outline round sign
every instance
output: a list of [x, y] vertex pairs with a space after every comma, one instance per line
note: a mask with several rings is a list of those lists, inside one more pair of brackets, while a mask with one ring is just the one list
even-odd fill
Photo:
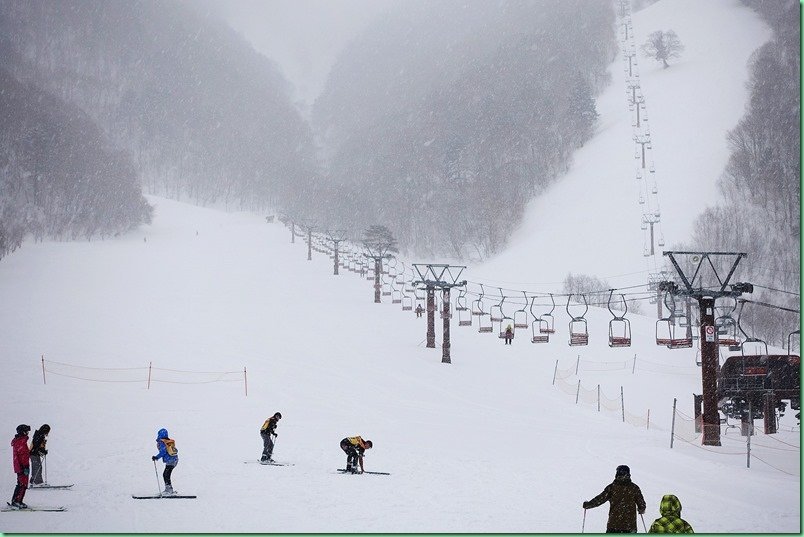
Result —
[[715, 330], [714, 326], [706, 326], [705, 329], [706, 334], [709, 335], [713, 335]]

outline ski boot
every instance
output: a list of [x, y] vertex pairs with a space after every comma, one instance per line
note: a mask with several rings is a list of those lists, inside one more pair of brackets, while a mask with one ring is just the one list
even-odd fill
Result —
[[171, 485], [166, 485], [165, 489], [162, 494], [164, 496], [172, 496], [177, 494]]

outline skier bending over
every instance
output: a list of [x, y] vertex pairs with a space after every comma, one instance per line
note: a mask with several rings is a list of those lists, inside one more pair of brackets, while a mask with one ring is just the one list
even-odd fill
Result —
[[165, 464], [163, 475], [165, 486], [164, 495], [170, 495], [176, 494], [171, 483], [171, 474], [178, 462], [178, 451], [175, 445], [175, 441], [168, 437], [168, 431], [163, 428], [158, 431], [156, 442], [159, 453], [151, 457], [153, 461], [161, 458]]
[[616, 468], [615, 478], [613, 482], [606, 486], [602, 493], [591, 500], [583, 502], [583, 509], [589, 509], [599, 506], [608, 501], [610, 505], [606, 533], [637, 533], [636, 513], [643, 514], [646, 509], [646, 504], [640, 489], [631, 479], [629, 466], [621, 465]]
[[278, 435], [275, 431], [279, 421], [282, 417], [281, 412], [276, 412], [273, 416], [265, 421], [260, 430], [260, 434], [262, 438], [264, 447], [260, 462], [265, 463], [274, 462], [272, 458], [272, 452], [274, 448], [274, 440]]
[[42, 475], [42, 457], [47, 455], [48, 452], [46, 448], [47, 438], [51, 427], [47, 424], [43, 424], [39, 429], [34, 432], [32, 440], [32, 445], [30, 453], [31, 467], [31, 485], [39, 485], [44, 483]]
[[12, 499], [11, 506], [23, 509], [29, 507], [23, 501], [28, 484], [30, 472], [30, 451], [28, 447], [28, 433], [31, 429], [30, 425], [22, 424], [16, 427], [17, 433], [11, 443], [13, 454], [13, 468], [17, 476], [17, 480]]
[[[347, 454], [347, 460], [346, 471], [353, 473], [363, 473], [364, 469], [363, 464], [363, 459], [365, 451], [373, 447], [372, 441], [368, 440], [364, 440], [359, 436], [348, 437], [341, 440], [340, 445], [341, 449]], [[359, 472], [358, 470], [359, 463]]]

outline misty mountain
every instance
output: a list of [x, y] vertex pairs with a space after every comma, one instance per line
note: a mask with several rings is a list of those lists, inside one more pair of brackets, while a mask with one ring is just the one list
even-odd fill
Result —
[[152, 209], [142, 195], [139, 179], [131, 161], [124, 152], [114, 149], [94, 122], [82, 111], [30, 85], [20, 84], [0, 67], [0, 163], [0, 258], [19, 247], [25, 237], [30, 234], [37, 240], [44, 238], [68, 239], [104, 237], [150, 222]]
[[509, 229], [517, 224], [526, 203], [566, 170], [573, 152], [591, 136], [597, 116], [593, 96], [607, 83], [606, 69], [616, 51], [613, 7], [605, 2], [503, 0], [496, 2], [464, 2], [450, 0], [439, 2], [409, 1], [372, 26], [345, 48], [331, 71], [325, 90], [313, 107], [314, 126], [324, 148], [329, 182], [317, 194], [335, 202], [311, 208], [318, 220], [357, 231], [376, 221], [388, 224], [397, 235], [401, 248], [422, 253], [445, 253], [461, 258], [486, 256], [503, 249]]
[[262, 208], [288, 196], [315, 173], [314, 149], [309, 129], [291, 103], [288, 85], [275, 66], [219, 20], [195, 11], [192, 4], [163, 1], [109, 1], [73, 0], [54, 2], [39, 0], [21, 2], [2, 0], [0, 4], [0, 50], [5, 66], [16, 80], [39, 87], [88, 113], [114, 145], [129, 154], [148, 192], [204, 204], [222, 203], [239, 208]]

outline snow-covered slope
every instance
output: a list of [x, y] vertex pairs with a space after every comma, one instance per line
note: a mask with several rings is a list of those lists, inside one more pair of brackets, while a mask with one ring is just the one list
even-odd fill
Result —
[[[667, 247], [689, 239], [694, 219], [705, 207], [717, 204], [721, 197], [715, 185], [729, 157], [725, 134], [742, 118], [747, 97], [747, 64], [751, 53], [769, 39], [770, 31], [755, 13], [735, 0], [662, 0], [632, 15], [637, 48], [653, 30], [675, 30], [686, 50], [668, 69], [638, 52], [638, 70], [649, 119], [652, 150], [661, 214], [661, 226]], [[645, 282], [647, 270], [664, 264], [660, 251], [656, 259], [643, 257], [643, 235], [635, 170], [642, 163], [634, 159], [632, 116], [627, 107], [626, 76], [620, 55], [611, 66], [612, 84], [597, 100], [599, 120], [598, 134], [576, 153], [570, 172], [543, 195], [532, 200], [522, 225], [513, 231], [506, 251], [472, 270], [475, 277], [491, 281], [505, 279], [512, 283], [542, 284], [530, 287], [544, 291], [558, 288], [568, 272], [597, 275], [618, 286]]]
[[[557, 311], [556, 334], [548, 345], [533, 345], [519, 335], [511, 346], [453, 322], [452, 365], [441, 364], [440, 329], [437, 350], [424, 348], [425, 322], [389, 303], [374, 304], [371, 283], [352, 274], [332, 275], [330, 259], [317, 253], [307, 262], [306, 248], [279, 224], [267, 225], [261, 216], [223, 213], [152, 197], [157, 209], [154, 224], [124, 238], [86, 243], [29, 243], [0, 263], [0, 383], [4, 399], [0, 430], [10, 440], [18, 423], [51, 424], [47, 470], [49, 483], [76, 483], [73, 491], [28, 491], [29, 505], [66, 505], [65, 513], [0, 513], [0, 532], [580, 532], [584, 518], [581, 503], [603, 490], [619, 464], [628, 464], [648, 503], [647, 523], [657, 516], [661, 495], [674, 492], [684, 504], [683, 515], [698, 532], [796, 532], [800, 530], [799, 431], [788, 412], [778, 435], [753, 437], [751, 450], [758, 456], [747, 470], [744, 439], [731, 428], [719, 449], [679, 440], [669, 449], [673, 398], [686, 415], [692, 415], [692, 394], [701, 391], [694, 350], [668, 350], [654, 345], [654, 319], [632, 316], [633, 347], [613, 350], [606, 345], [609, 312], [594, 308], [589, 312], [590, 346], [567, 346], [567, 316]], [[706, 32], [762, 39], [765, 31], [749, 12], [731, 2], [663, 2], [646, 9], [644, 16], [666, 10], [661, 27], [674, 27], [691, 51], [697, 34], [680, 26], [683, 12]], [[172, 478], [178, 492], [199, 495], [197, 500], [137, 501], [130, 494], [156, 492], [161, 477], [151, 461], [156, 431], [165, 426], [176, 441], [181, 460]], [[366, 469], [392, 472], [390, 476], [343, 476], [333, 472], [344, 465], [339, 439], [358, 434], [375, 442], [366, 459]], [[524, 233], [513, 251], [524, 264], [544, 266], [549, 280], [580, 269], [581, 259], [526, 248]], [[283, 413], [274, 457], [296, 466], [266, 467], [242, 462], [256, 460], [262, 448], [258, 428], [275, 410]], [[619, 127], [613, 112], [604, 114], [601, 133], [577, 159], [600, 171], [618, 168], [617, 151], [590, 153]], [[512, 263], [502, 263], [486, 277], [529, 282], [542, 274], [520, 276]], [[587, 512], [585, 531], [604, 531], [606, 507]], [[736, 80], [745, 63], [731, 53], [719, 59]], [[630, 256], [624, 240], [617, 251], [592, 265], [608, 276], [608, 259]], [[6, 462], [7, 498], [14, 487], [8, 440], [0, 455]], [[681, 76], [696, 66], [685, 64], [644, 77]], [[555, 219], [554, 246], [573, 241]], [[655, 134], [661, 136], [660, 107], [649, 100]], [[721, 143], [724, 119], [720, 134], [701, 131], [701, 144]], [[599, 386], [604, 399], [601, 412], [591, 400]], [[621, 128], [625, 155], [632, 151], [625, 127]], [[606, 222], [618, 222], [620, 209], [608, 211]], [[715, 108], [730, 99], [701, 99]], [[625, 424], [619, 406], [621, 389], [627, 414]], [[744, 92], [740, 82], [730, 82], [729, 91]], [[650, 428], [640, 423], [650, 408]], [[586, 229], [604, 227], [596, 218]], [[628, 124], [624, 101], [617, 105]], [[732, 50], [751, 46], [734, 41]], [[575, 169], [566, 184], [579, 180]], [[43, 383], [42, 354], [48, 372]]]

